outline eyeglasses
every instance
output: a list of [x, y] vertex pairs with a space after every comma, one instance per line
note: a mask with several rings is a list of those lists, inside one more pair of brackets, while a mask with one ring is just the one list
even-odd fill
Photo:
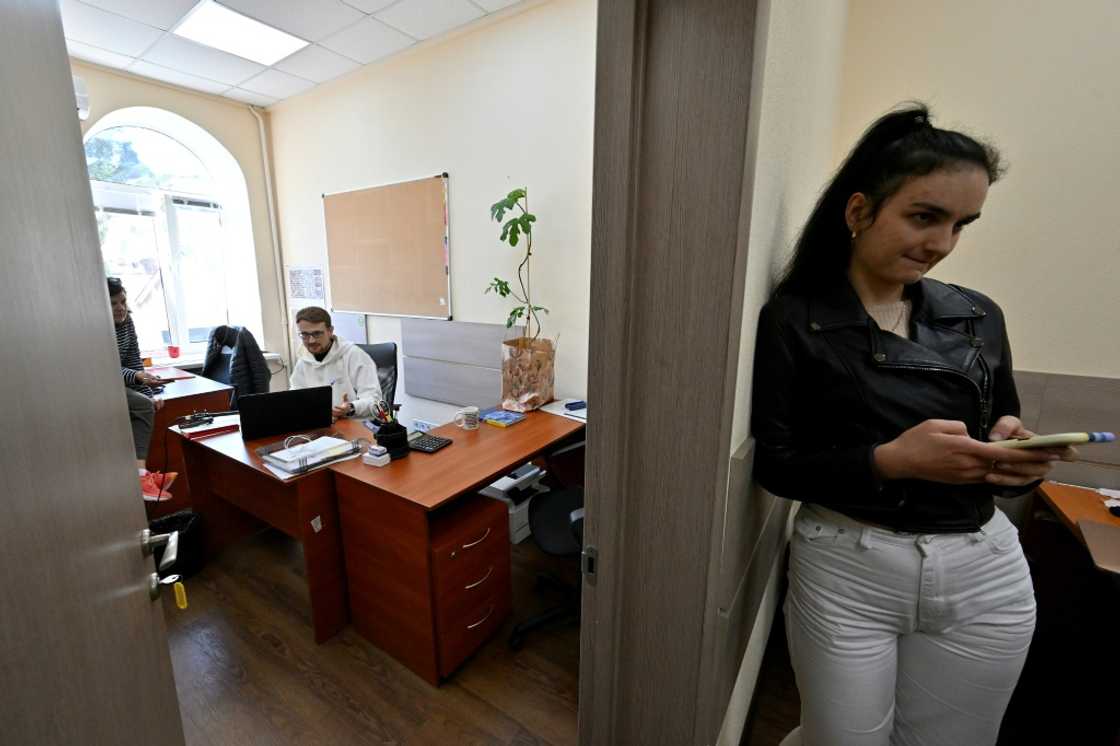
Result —
[[305, 332], [302, 331], [298, 332], [299, 337], [304, 341], [321, 339], [327, 332], [323, 330], [317, 330], [319, 331]]

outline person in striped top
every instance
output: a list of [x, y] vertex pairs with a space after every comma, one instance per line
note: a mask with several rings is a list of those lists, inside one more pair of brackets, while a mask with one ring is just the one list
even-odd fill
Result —
[[123, 382], [125, 386], [142, 493], [147, 500], [167, 499], [171, 496], [167, 489], [177, 475], [173, 473], [148, 472], [146, 463], [154, 422], [154, 412], [162, 407], [162, 400], [155, 396], [155, 388], [161, 382], [159, 378], [144, 370], [135, 329], [127, 304], [127, 294], [120, 279], [111, 277], [107, 281]]

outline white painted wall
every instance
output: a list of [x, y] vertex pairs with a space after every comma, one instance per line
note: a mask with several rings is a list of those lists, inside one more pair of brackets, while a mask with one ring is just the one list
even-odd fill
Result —
[[[833, 168], [833, 142], [847, 1], [822, 3], [811, 0], [760, 0], [755, 55], [756, 76], [752, 99], [748, 152], [754, 154], [754, 183], [731, 451], [736, 453], [749, 435], [750, 404], [757, 320], [776, 276]], [[740, 742], [776, 608], [779, 573], [785, 545], [784, 540], [779, 546], [718, 739], [720, 746], [731, 746]], [[740, 530], [737, 526], [725, 526], [725, 532]], [[782, 528], [788, 539], [788, 525]]]
[[[559, 337], [556, 371], [557, 395], [586, 395], [589, 296], [596, 11], [595, 0], [554, 0], [478, 24], [452, 37], [419, 46], [380, 65], [373, 65], [270, 108], [280, 228], [285, 264], [326, 264], [326, 247], [321, 195], [449, 172], [450, 180], [451, 297], [455, 320], [504, 324], [510, 305], [483, 290], [493, 276], [514, 280], [519, 253], [498, 241], [500, 226], [489, 219], [489, 206], [517, 186], [529, 186], [530, 209], [538, 216], [534, 234], [533, 299], [552, 310], [544, 319], [545, 334]], [[403, 416], [446, 422], [456, 409], [398, 394]], [[400, 340], [400, 321], [389, 317], [369, 317], [369, 342]]]
[[1113, 223], [1120, 186], [1120, 150], [1115, 142], [1120, 128], [1120, 105], [1115, 78], [1120, 67], [1120, 4], [1113, 0], [1080, 0], [1068, 3], [946, 0], [852, 0], [846, 34], [840, 115], [835, 139], [837, 159], [876, 117], [902, 100], [921, 99], [933, 106], [935, 125], [959, 128], [994, 140], [1011, 165], [1006, 178], [992, 187], [980, 221], [967, 228], [954, 253], [934, 270], [933, 277], [978, 289], [994, 298], [1005, 310], [1017, 369], [1110, 377], [1120, 376], [1120, 347], [1108, 331], [1120, 316], [1120, 234]]

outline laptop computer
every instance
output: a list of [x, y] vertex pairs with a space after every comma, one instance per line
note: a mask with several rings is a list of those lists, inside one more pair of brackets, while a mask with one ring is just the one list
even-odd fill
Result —
[[248, 395], [238, 397], [238, 407], [240, 411], [241, 433], [243, 439], [250, 440], [277, 435], [301, 432], [331, 427], [332, 421], [332, 390], [330, 386], [317, 387]]

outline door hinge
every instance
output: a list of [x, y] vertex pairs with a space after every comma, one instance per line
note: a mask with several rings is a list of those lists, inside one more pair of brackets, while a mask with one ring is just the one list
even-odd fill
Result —
[[597, 571], [597, 549], [593, 546], [585, 546], [582, 552], [582, 572], [589, 584], [594, 585], [596, 581]]

